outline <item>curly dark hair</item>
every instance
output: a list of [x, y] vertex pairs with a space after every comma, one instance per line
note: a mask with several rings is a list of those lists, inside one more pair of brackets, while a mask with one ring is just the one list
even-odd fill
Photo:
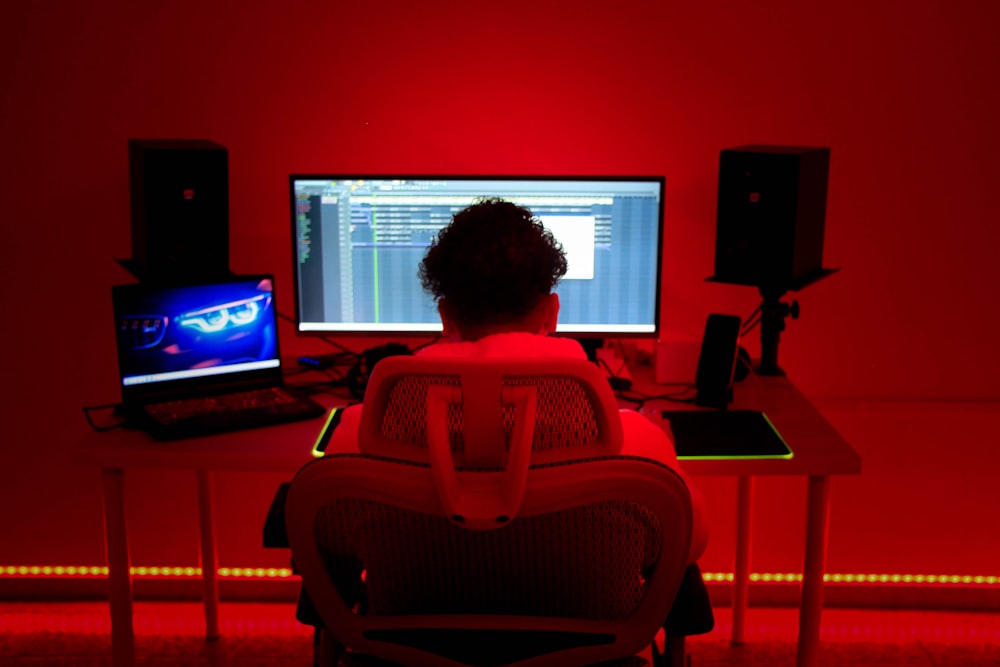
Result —
[[567, 270], [567, 262], [561, 245], [530, 210], [497, 197], [486, 197], [459, 211], [431, 244], [419, 266], [419, 274], [423, 287], [438, 300], [445, 297], [457, 319], [465, 323], [480, 325], [501, 324], [526, 316], [555, 286]]

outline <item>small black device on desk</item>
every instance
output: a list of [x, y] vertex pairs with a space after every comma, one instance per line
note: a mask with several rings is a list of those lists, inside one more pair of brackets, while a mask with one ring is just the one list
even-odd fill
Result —
[[736, 316], [713, 313], [708, 316], [698, 361], [696, 377], [696, 404], [703, 406], [724, 409], [732, 400], [733, 385], [739, 346], [741, 319]]

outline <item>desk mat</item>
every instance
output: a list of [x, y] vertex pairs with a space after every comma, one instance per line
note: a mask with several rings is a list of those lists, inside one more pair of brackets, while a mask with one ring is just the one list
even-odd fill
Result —
[[793, 452], [764, 413], [750, 410], [694, 411], [664, 410], [661, 415], [669, 421], [674, 437], [676, 451], [679, 459], [789, 459], [793, 457]]

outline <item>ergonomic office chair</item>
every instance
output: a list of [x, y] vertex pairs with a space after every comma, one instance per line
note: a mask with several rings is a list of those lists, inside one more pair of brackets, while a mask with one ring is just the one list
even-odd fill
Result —
[[[604, 376], [591, 363], [573, 360], [450, 360], [395, 357], [380, 361], [369, 380], [359, 431], [360, 454], [334, 455], [308, 463], [292, 480], [284, 513], [293, 561], [321, 625], [323, 664], [456, 667], [647, 664], [637, 656], [664, 626], [685, 572], [692, 527], [690, 496], [682, 478], [659, 462], [620, 455], [622, 434], [617, 405]], [[671, 652], [653, 651], [655, 662], [670, 665]]]

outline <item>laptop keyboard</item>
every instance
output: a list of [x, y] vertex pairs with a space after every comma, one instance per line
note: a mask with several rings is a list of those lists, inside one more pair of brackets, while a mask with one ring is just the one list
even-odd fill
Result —
[[158, 423], [168, 423], [198, 418], [206, 415], [259, 410], [298, 402], [295, 397], [280, 387], [265, 388], [204, 397], [171, 401], [146, 405], [146, 412]]

